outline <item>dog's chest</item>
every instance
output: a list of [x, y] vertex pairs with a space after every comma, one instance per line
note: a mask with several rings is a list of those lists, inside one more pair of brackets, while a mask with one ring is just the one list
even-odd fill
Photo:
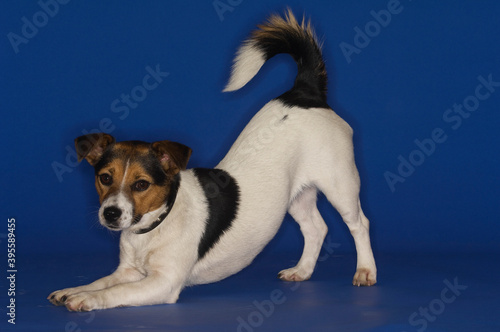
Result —
[[145, 236], [139, 236], [135, 235], [129, 236], [122, 234], [121, 245], [122, 259], [128, 260], [128, 263], [134, 267], [142, 273], [146, 275], [151, 268], [151, 261], [155, 254], [158, 250], [155, 245], [156, 241], [155, 237]]

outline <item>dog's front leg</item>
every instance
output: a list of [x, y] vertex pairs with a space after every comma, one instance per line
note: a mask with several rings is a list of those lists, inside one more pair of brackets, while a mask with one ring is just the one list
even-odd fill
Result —
[[140, 273], [137, 269], [123, 265], [120, 265], [115, 272], [110, 275], [97, 280], [92, 283], [78, 287], [68, 288], [56, 291], [55, 291], [48, 296], [49, 301], [55, 305], [64, 305], [68, 297], [75, 294], [86, 292], [96, 291], [108, 288], [118, 284], [134, 282], [144, 278], [144, 275]]
[[120, 284], [104, 289], [95, 291], [83, 292], [68, 296], [64, 303], [69, 311], [87, 311], [125, 306], [136, 306], [166, 303], [175, 303], [177, 300], [183, 285], [182, 281], [174, 281], [167, 277], [164, 273], [158, 272], [153, 272], [143, 279], [138, 281], [125, 284]]

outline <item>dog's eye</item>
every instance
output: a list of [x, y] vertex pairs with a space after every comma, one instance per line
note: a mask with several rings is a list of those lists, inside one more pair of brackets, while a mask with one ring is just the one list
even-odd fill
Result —
[[132, 190], [137, 191], [144, 191], [148, 189], [150, 185], [150, 183], [144, 180], [140, 180], [136, 182], [132, 185]]
[[113, 179], [112, 176], [106, 173], [99, 175], [100, 182], [104, 185], [109, 186], [113, 183]]

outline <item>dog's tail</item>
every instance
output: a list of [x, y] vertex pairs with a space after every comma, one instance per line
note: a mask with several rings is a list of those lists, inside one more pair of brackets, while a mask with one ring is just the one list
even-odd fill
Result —
[[235, 58], [229, 82], [223, 92], [238, 90], [248, 83], [257, 73], [265, 62], [277, 54], [284, 53], [290, 54], [297, 63], [298, 71], [293, 88], [277, 98], [286, 104], [307, 107], [328, 107], [326, 103], [327, 76], [319, 44], [310, 23], [303, 20], [300, 25], [289, 8], [283, 17], [276, 15], [271, 16], [266, 23], [258, 26], [259, 29], [254, 31], [249, 39], [245, 41], [239, 49]]

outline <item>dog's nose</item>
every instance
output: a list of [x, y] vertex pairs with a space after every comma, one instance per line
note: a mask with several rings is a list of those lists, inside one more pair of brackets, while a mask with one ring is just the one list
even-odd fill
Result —
[[112, 206], [113, 207], [108, 207], [104, 210], [103, 215], [107, 222], [111, 224], [116, 224], [116, 222], [120, 217], [122, 213], [122, 212], [119, 208]]

